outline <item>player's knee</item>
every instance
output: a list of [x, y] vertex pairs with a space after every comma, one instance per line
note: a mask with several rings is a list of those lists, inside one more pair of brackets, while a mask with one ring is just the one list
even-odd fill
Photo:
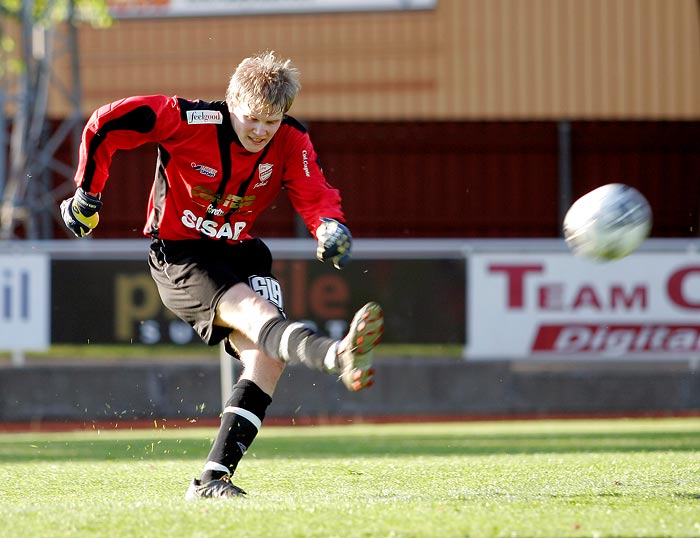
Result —
[[256, 294], [250, 292], [244, 295], [225, 294], [217, 306], [214, 323], [234, 330], [239, 332], [252, 341], [256, 340], [263, 325], [270, 320], [283, 317], [279, 310], [273, 305]]

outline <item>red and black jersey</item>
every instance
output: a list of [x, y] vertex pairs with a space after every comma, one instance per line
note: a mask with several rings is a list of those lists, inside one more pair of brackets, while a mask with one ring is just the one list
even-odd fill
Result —
[[282, 188], [286, 189], [295, 208], [313, 235], [320, 222], [320, 216], [344, 221], [339, 192], [327, 183], [307, 132], [302, 125], [291, 117], [285, 116], [279, 129], [270, 141], [260, 152], [252, 153], [242, 147], [233, 127], [225, 101], [206, 102], [185, 100], [176, 96], [153, 95], [131, 97], [103, 106], [93, 113], [84, 130], [75, 182], [87, 192], [101, 193], [108, 178], [112, 156], [118, 150], [128, 150], [149, 142], [158, 143], [158, 157], [154, 182], [149, 201], [144, 235], [173, 240], [203, 238], [219, 239], [234, 243], [250, 238], [251, 227], [258, 216], [276, 197]]

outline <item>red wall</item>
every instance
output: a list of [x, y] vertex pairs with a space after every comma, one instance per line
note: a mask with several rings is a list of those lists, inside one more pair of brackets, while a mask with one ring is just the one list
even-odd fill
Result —
[[[308, 127], [330, 184], [340, 187], [351, 229], [356, 237], [555, 237], [559, 235], [558, 135], [556, 122], [311, 122]], [[573, 122], [571, 128], [573, 192], [574, 198], [601, 184], [619, 180], [639, 188], [651, 201], [655, 219], [652, 235], [659, 237], [697, 237], [700, 196], [700, 122]], [[110, 180], [104, 194], [105, 204], [96, 237], [140, 238], [147, 198], [154, 173], [155, 147], [149, 146], [115, 156]], [[284, 193], [257, 223], [253, 233], [266, 237], [294, 237], [296, 226], [293, 211]], [[59, 229], [57, 237], [66, 236]]]
[[547, 123], [409, 123], [355, 123], [351, 124], [313, 123], [310, 129], [329, 180], [341, 189], [353, 231], [358, 237], [483, 237], [552, 236], [557, 234], [557, 142], [555, 126]]
[[699, 237], [698, 226], [700, 219], [700, 122], [587, 122], [574, 124], [572, 138], [575, 196], [581, 195], [602, 183], [611, 182], [625, 182], [637, 187], [649, 200], [654, 214], [653, 237]]

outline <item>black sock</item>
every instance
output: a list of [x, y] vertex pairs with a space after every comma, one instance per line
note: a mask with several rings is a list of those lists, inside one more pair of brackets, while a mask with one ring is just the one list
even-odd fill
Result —
[[335, 368], [335, 346], [337, 341], [327, 337], [321, 336], [302, 323], [289, 321], [280, 318], [267, 321], [261, 329], [258, 339], [258, 344], [263, 352], [268, 356], [282, 360], [286, 363], [295, 364], [302, 363], [311, 368], [319, 370], [330, 370]]
[[272, 398], [258, 387], [253, 381], [243, 379], [234, 384], [232, 394], [223, 411], [221, 423], [217, 436], [208, 456], [206, 465], [200, 479], [204, 483], [220, 478], [225, 475], [232, 474], [255, 438], [262, 424], [267, 407], [271, 404]]

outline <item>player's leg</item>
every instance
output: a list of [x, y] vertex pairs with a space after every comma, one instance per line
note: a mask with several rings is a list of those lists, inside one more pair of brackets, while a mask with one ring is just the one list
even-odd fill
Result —
[[[358, 390], [371, 384], [371, 350], [380, 340], [383, 329], [382, 309], [375, 303], [367, 303], [354, 317], [347, 336], [340, 342], [320, 336], [302, 324], [288, 321], [284, 318], [281, 291], [277, 282], [271, 274], [271, 255], [263, 242], [253, 241], [233, 246], [216, 242], [156, 241], [151, 246], [149, 261], [151, 272], [165, 306], [193, 327], [205, 343], [213, 345], [228, 337], [234, 328], [250, 342], [251, 359], [246, 369], [249, 373], [226, 407], [242, 409], [250, 412], [249, 444], [257, 433], [275, 385], [283, 367], [283, 363], [273, 363], [277, 368], [260, 367], [263, 359], [303, 363], [315, 368], [340, 372], [342, 380], [350, 390]], [[231, 483], [228, 474], [203, 485], [199, 479], [193, 480], [186, 498], [239, 496], [244, 492]], [[212, 461], [221, 464], [220, 473], [232, 468], [215, 455]], [[233, 344], [246, 351], [245, 344], [234, 339]], [[222, 426], [225, 433], [229, 426]]]
[[355, 314], [346, 337], [341, 341], [322, 336], [303, 323], [286, 320], [275, 306], [245, 284], [236, 284], [225, 292], [217, 305], [215, 323], [232, 328], [245, 334], [267, 356], [279, 359], [290, 364], [303, 364], [313, 369], [339, 373], [347, 389], [356, 391], [371, 385], [373, 372], [371, 365], [372, 350], [379, 342], [383, 333], [383, 311], [377, 303], [368, 303]]
[[323, 337], [304, 324], [286, 320], [283, 311], [281, 288], [271, 273], [272, 259], [269, 249], [261, 240], [253, 240], [234, 245], [211, 241], [156, 241], [152, 245], [150, 253], [151, 272], [165, 305], [194, 328], [203, 341], [211, 345], [219, 342], [234, 330], [241, 333], [257, 345], [265, 355], [293, 364], [301, 363], [315, 369], [339, 374], [346, 387], [354, 391], [370, 386], [372, 381], [371, 356], [383, 333], [383, 315], [381, 307], [375, 303], [368, 303], [355, 314], [346, 337], [341, 341]]
[[233, 388], [232, 393], [223, 410], [219, 431], [211, 449], [199, 480], [193, 480], [185, 498], [190, 499], [201, 497], [236, 497], [245, 493], [232, 484], [230, 480], [240, 461], [252, 444], [260, 429], [275, 388], [284, 368], [284, 362], [264, 356], [247, 338], [234, 334], [231, 339], [243, 364], [243, 372]]
[[[149, 261], [151, 272], [163, 302], [170, 310], [192, 326], [206, 344], [215, 345], [230, 335], [231, 329], [214, 325], [216, 302], [230, 286], [247, 280], [246, 271], [240, 271], [234, 262], [248, 259], [246, 249], [206, 243], [154, 241], [150, 251]], [[234, 441], [234, 446], [239, 451], [229, 453], [225, 445], [230, 424], [246, 425], [242, 443], [248, 446], [257, 432], [256, 425], [262, 422], [275, 383], [281, 372], [282, 362], [272, 359], [275, 368], [267, 369], [259, 367], [254, 356], [260, 354], [253, 345], [234, 341], [243, 353], [246, 364], [255, 366], [245, 370], [255, 372], [262, 389], [252, 378], [244, 383], [237, 383], [226, 406], [228, 410], [222, 414], [220, 433], [215, 444], [205, 469], [210, 475], [192, 481], [184, 498], [191, 499], [206, 497], [236, 497], [245, 493], [231, 483], [229, 473], [237, 464], [243, 452]], [[250, 420], [235, 420], [242, 415], [247, 416]], [[221, 472], [213, 476], [217, 468]]]

